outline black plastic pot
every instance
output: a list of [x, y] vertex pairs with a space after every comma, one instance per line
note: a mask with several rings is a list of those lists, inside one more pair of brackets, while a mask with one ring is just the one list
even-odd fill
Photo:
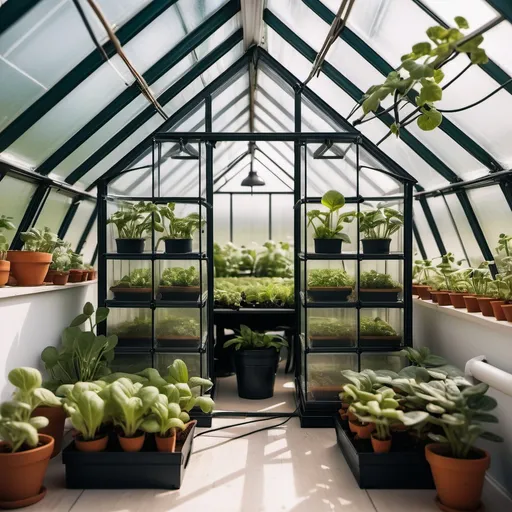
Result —
[[310, 299], [315, 302], [346, 302], [348, 298], [352, 292], [352, 287], [309, 287], [308, 290], [308, 294]]
[[315, 253], [324, 254], [337, 254], [341, 253], [342, 245], [342, 239], [320, 239], [314, 238]]
[[116, 241], [117, 253], [123, 254], [132, 253], [143, 253], [144, 251], [145, 239], [141, 238], [142, 239], [125, 239], [117, 238]]
[[192, 239], [165, 239], [165, 252], [174, 254], [179, 253], [188, 253], [192, 252]]
[[391, 239], [362, 239], [363, 254], [389, 254], [390, 248]]
[[279, 358], [279, 354], [277, 350], [271, 347], [266, 349], [240, 350], [235, 353], [235, 364], [239, 397], [249, 399], [264, 399], [273, 397], [274, 389], [275, 379]]
[[398, 302], [398, 296], [402, 289], [395, 288], [397, 289], [361, 289], [359, 293], [359, 299], [363, 302]]

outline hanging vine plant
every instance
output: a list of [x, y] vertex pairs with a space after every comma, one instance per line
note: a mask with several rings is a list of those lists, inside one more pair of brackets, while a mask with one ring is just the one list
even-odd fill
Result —
[[[484, 49], [480, 47], [485, 38], [480, 34], [465, 36], [461, 30], [470, 29], [466, 18], [459, 16], [454, 19], [458, 28], [444, 28], [440, 26], [432, 26], [425, 32], [429, 40], [414, 44], [411, 52], [401, 57], [402, 64], [395, 70], [389, 73], [385, 81], [381, 84], [374, 85], [369, 88], [356, 108], [362, 107], [363, 113], [362, 117], [354, 122], [354, 126], [369, 121], [386, 113], [393, 111], [395, 121], [390, 127], [390, 132], [398, 136], [401, 128], [415, 121], [420, 128], [425, 131], [433, 130], [441, 124], [443, 117], [442, 112], [436, 108], [436, 103], [443, 98], [443, 90], [462, 74], [458, 75], [443, 87], [444, 73], [440, 68], [461, 54], [467, 54], [472, 62], [464, 69], [464, 73], [473, 64], [484, 64], [489, 61]], [[416, 108], [401, 121], [400, 112], [402, 102], [413, 104]], [[393, 97], [393, 105], [385, 110], [380, 110], [382, 102], [389, 97]], [[375, 113], [373, 117], [365, 117], [371, 112]]]

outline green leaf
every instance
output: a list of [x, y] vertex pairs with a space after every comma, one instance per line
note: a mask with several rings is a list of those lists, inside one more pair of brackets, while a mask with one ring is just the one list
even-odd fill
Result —
[[434, 73], [434, 69], [430, 65], [426, 64], [420, 64], [412, 60], [407, 60], [402, 63], [403, 68], [409, 72], [411, 78], [417, 80], [425, 78], [433, 77]]
[[98, 324], [105, 320], [108, 317], [110, 309], [106, 307], [99, 307], [96, 311], [96, 317], [95, 315], [96, 324]]
[[392, 134], [396, 135], [398, 138], [399, 132], [399, 128], [397, 124], [396, 123], [392, 123], [391, 127], [390, 125], [390, 130]]
[[422, 114], [418, 117], [417, 122], [419, 128], [425, 131], [429, 131], [433, 130], [439, 126], [442, 121], [442, 114], [434, 108], [430, 108], [430, 110], [423, 108], [421, 110]]
[[480, 65], [488, 63], [489, 59], [487, 55], [485, 50], [481, 48], [476, 48], [475, 50], [471, 51], [470, 56], [471, 62], [476, 65]]
[[484, 39], [483, 35], [477, 35], [466, 42], [462, 44], [457, 47], [457, 51], [462, 52], [472, 52], [478, 49], [479, 45], [484, 41]]
[[496, 434], [487, 431], [485, 432], [484, 432], [479, 436], [483, 439], [493, 442], [503, 442], [504, 440], [502, 437]]
[[205, 396], [201, 396], [196, 398], [196, 405], [200, 407], [203, 413], [208, 413], [212, 412], [215, 405], [213, 400], [209, 397]]
[[41, 359], [45, 365], [47, 369], [50, 369], [57, 365], [59, 360], [59, 354], [56, 347], [51, 346], [47, 346], [41, 354]]
[[438, 101], [442, 99], [442, 90], [440, 86], [436, 83], [428, 80], [421, 80], [422, 86], [419, 94], [416, 98], [416, 102], [419, 106], [423, 106], [427, 103], [432, 103]]
[[478, 421], [489, 423], [498, 423], [499, 421], [497, 417], [491, 414], [487, 413], [480, 412], [478, 413], [473, 414], [473, 420]]
[[429, 54], [432, 48], [431, 43], [427, 42], [421, 42], [414, 45], [413, 44], [412, 50], [415, 55], [416, 58]]
[[434, 70], [434, 74], [433, 76], [436, 83], [438, 84], [443, 80], [445, 75], [443, 71], [440, 69], [436, 69]]
[[49, 422], [48, 418], [40, 416], [35, 416], [37, 417], [31, 417], [29, 421], [30, 425], [32, 425], [36, 430], [40, 430], [48, 426]]
[[381, 86], [370, 94], [364, 101], [362, 105], [364, 115], [368, 114], [370, 111], [375, 112], [380, 107], [380, 102], [388, 96], [393, 93], [394, 89], [390, 87]]
[[9, 382], [14, 386], [18, 388], [23, 392], [31, 392], [38, 388], [40, 388], [42, 384], [42, 377], [40, 372], [36, 369], [28, 367], [21, 367], [13, 369], [9, 372], [8, 377]]
[[345, 200], [344, 196], [340, 192], [333, 190], [329, 190], [322, 196], [321, 203], [326, 207], [332, 212], [337, 210], [341, 208], [345, 205]]
[[454, 19], [459, 29], [469, 29], [469, 25], [467, 21], [464, 17], [460, 16], [456, 16]]
[[481, 382], [479, 384], [465, 388], [462, 392], [462, 395], [468, 397], [466, 396], [479, 395], [483, 395], [488, 391], [489, 387], [486, 383]]
[[493, 398], [487, 395], [470, 395], [467, 399], [467, 404], [469, 408], [474, 410], [481, 411], [490, 411], [494, 410], [497, 406], [497, 401]]
[[83, 310], [83, 314], [89, 317], [94, 313], [94, 306], [89, 302], [88, 302], [84, 305]]
[[430, 39], [435, 42], [441, 41], [445, 40], [448, 36], [448, 30], [440, 26], [434, 26], [427, 29], [426, 33], [429, 38]]
[[80, 314], [71, 322], [70, 327], [75, 327], [79, 326], [88, 320], [89, 316], [84, 314]]

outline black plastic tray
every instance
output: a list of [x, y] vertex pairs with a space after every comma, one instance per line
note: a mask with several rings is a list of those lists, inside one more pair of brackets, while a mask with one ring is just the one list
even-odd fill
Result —
[[347, 302], [349, 297], [352, 293], [353, 289], [349, 287], [333, 288], [335, 287], [330, 288], [315, 287], [317, 288], [308, 288], [308, 296], [312, 302]]
[[393, 444], [390, 453], [378, 454], [373, 452], [370, 440], [355, 440], [353, 435], [348, 429], [346, 422], [342, 422], [337, 414], [334, 420], [338, 444], [360, 488], [365, 489], [435, 489], [429, 464], [426, 460], [424, 450], [424, 444], [417, 444], [413, 438], [406, 432], [393, 434]]
[[105, 452], [90, 453], [77, 451], [72, 441], [63, 451], [62, 458], [66, 468], [66, 487], [72, 489], [131, 489], [135, 488], [156, 489], [179, 489], [183, 480], [185, 469], [191, 456], [195, 427], [195, 423], [179, 451], [172, 453], [157, 452], [153, 435], [146, 435], [146, 440], [142, 451], [132, 453], [122, 451], [115, 435], [110, 435], [108, 448]]
[[366, 291], [361, 289], [359, 292], [359, 300], [362, 302], [398, 302], [398, 296], [401, 291]]
[[157, 298], [160, 300], [167, 301], [195, 302], [198, 302], [200, 294], [200, 287], [188, 287], [194, 289], [190, 290], [187, 290], [187, 287], [167, 287], [159, 286]]

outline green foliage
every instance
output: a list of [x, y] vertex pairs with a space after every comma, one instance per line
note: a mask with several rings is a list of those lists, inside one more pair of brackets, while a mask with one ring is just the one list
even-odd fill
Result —
[[11, 222], [13, 218], [9, 216], [1, 215], [0, 218], [0, 260], [5, 260], [9, 247], [9, 243], [7, 242], [7, 238], [4, 234], [4, 231], [7, 231], [16, 229], [15, 225]]
[[235, 277], [242, 273], [247, 273], [251, 276], [254, 272], [257, 255], [256, 249], [250, 249], [243, 246], [238, 249], [233, 243], [229, 242], [223, 246], [214, 242], [214, 268], [216, 277]]
[[356, 212], [348, 212], [341, 214], [337, 213], [345, 204], [345, 199], [342, 193], [333, 190], [329, 190], [323, 196], [320, 203], [327, 208], [327, 212], [319, 210], [311, 210], [307, 212], [308, 222], [308, 227], [312, 226], [314, 230], [314, 237], [317, 239], [340, 239], [345, 242], [350, 243], [350, 238], [347, 234], [342, 232], [345, 223], [349, 223], [353, 221], [356, 215]]
[[383, 320], [377, 317], [372, 319], [367, 317], [361, 316], [360, 321], [360, 336], [397, 336], [396, 332], [390, 324]]
[[398, 231], [403, 224], [404, 218], [403, 213], [395, 209], [389, 208], [379, 204], [375, 209], [359, 212], [359, 229], [365, 239], [389, 239], [394, 233]]
[[308, 287], [353, 287], [355, 283], [352, 277], [348, 275], [346, 271], [342, 269], [314, 269], [309, 271], [308, 276]]
[[152, 285], [152, 278], [151, 269], [147, 268], [139, 268], [133, 270], [130, 274], [123, 276], [121, 280], [115, 283], [115, 286], [120, 287], [150, 288]]
[[184, 430], [185, 425], [180, 416], [182, 413], [179, 403], [179, 391], [178, 393], [178, 402], [170, 401], [167, 395], [160, 393], [151, 408], [151, 414], [146, 417], [142, 423], [141, 427], [143, 431], [157, 433], [162, 437], [167, 436], [176, 429]]
[[63, 243], [56, 234], [51, 232], [49, 228], [45, 227], [41, 230], [33, 227], [26, 232], [22, 232], [20, 236], [21, 240], [24, 242], [23, 249], [26, 251], [50, 253], [53, 253], [56, 248]]
[[196, 230], [204, 225], [205, 221], [201, 219], [199, 213], [193, 213], [181, 218], [176, 216], [175, 211], [175, 203], [169, 203], [159, 207], [159, 213], [162, 219], [162, 224], [161, 229], [157, 229], [157, 231], [161, 231], [163, 234], [159, 239], [157, 243], [157, 248], [162, 240], [171, 239], [192, 239]]
[[257, 256], [255, 267], [255, 275], [258, 277], [284, 277], [289, 278], [293, 276], [293, 262], [289, 244], [281, 242], [277, 243], [272, 241], [269, 241], [263, 244], [265, 250]]
[[501, 233], [498, 239], [498, 243], [496, 249], [495, 262], [501, 274], [508, 275], [512, 275], [512, 236]]
[[152, 336], [152, 328], [151, 317], [139, 316], [131, 320], [129, 320], [114, 327], [109, 327], [109, 332], [115, 332], [119, 339], [127, 337], [137, 338], [136, 337], [144, 338]]
[[70, 250], [69, 249], [67, 253], [70, 259], [68, 268], [71, 269], [84, 269], [83, 256], [84, 255], [80, 254], [74, 252]]
[[164, 318], [158, 318], [156, 324], [156, 337], [170, 337], [175, 336], [195, 338], [199, 338], [200, 334], [200, 325], [199, 320], [193, 317], [179, 316], [172, 314]]
[[448, 363], [443, 357], [431, 354], [429, 347], [422, 347], [418, 349], [415, 349], [411, 347], [407, 347], [401, 351], [400, 355], [407, 357], [409, 361], [412, 365], [421, 367], [426, 368], [433, 368], [445, 365]]
[[319, 316], [317, 317], [311, 315], [308, 319], [308, 324], [309, 336], [314, 337], [353, 338], [355, 337], [355, 327], [336, 318]]
[[[118, 340], [116, 335], [104, 336], [95, 334], [96, 325], [106, 320], [109, 313], [109, 308], [100, 307], [95, 311], [92, 303], [85, 303], [83, 313], [77, 316], [63, 332], [61, 339], [61, 345], [60, 349], [50, 345], [44, 349], [41, 355], [42, 360], [51, 380], [44, 385], [50, 389], [56, 389], [63, 384], [72, 384], [79, 381], [91, 382], [111, 372], [107, 365], [114, 359], [114, 350]], [[79, 327], [83, 324], [88, 324], [90, 330], [83, 330]]]
[[507, 302], [512, 300], [512, 274], [497, 274], [494, 281], [495, 291], [491, 294], [498, 299], [501, 300], [507, 301]]
[[191, 266], [187, 269], [180, 267], [165, 268], [162, 273], [160, 281], [160, 286], [171, 286], [190, 287], [199, 285], [199, 273], [194, 266]]
[[429, 285], [440, 276], [437, 269], [433, 263], [433, 260], [422, 260], [418, 259], [414, 261], [413, 272], [413, 282], [417, 284], [424, 285]]
[[400, 284], [392, 279], [392, 277], [388, 274], [379, 273], [373, 269], [369, 271], [365, 271], [360, 274], [360, 289], [394, 289], [401, 288]]
[[243, 350], [266, 349], [272, 347], [279, 351], [284, 346], [288, 346], [288, 342], [281, 336], [267, 333], [261, 333], [251, 330], [248, 326], [242, 325], [238, 336], [225, 342], [223, 346], [226, 348], [234, 345], [236, 350]]
[[139, 239], [144, 238], [146, 234], [152, 230], [153, 226], [156, 231], [162, 231], [161, 221], [162, 221], [159, 211], [158, 206], [148, 202], [141, 201], [137, 204], [127, 203], [122, 203], [120, 209], [116, 212], [107, 220], [107, 224], [114, 224], [117, 229], [119, 239]]

